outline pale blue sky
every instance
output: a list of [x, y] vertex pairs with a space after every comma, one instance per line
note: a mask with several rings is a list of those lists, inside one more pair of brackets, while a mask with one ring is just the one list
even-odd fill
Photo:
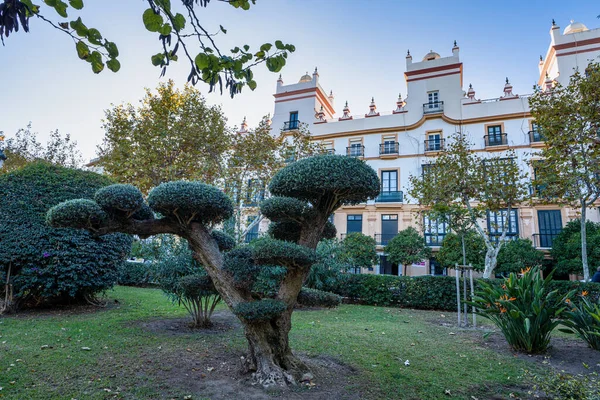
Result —
[[[353, 113], [366, 112], [373, 95], [380, 111], [393, 110], [398, 93], [407, 94], [403, 75], [407, 48], [417, 61], [432, 48], [444, 57], [450, 55], [453, 40], [457, 40], [464, 69], [465, 90], [471, 82], [481, 99], [501, 96], [505, 77], [509, 77], [517, 94], [529, 93], [538, 76], [537, 66], [540, 54], [545, 55], [549, 42], [550, 23], [553, 17], [562, 30], [573, 19], [584, 23], [590, 28], [600, 27], [600, 3], [596, 0], [560, 1], [492, 1], [316, 0], [259, 0], [249, 11], [241, 11], [216, 1], [199, 12], [210, 31], [217, 31], [219, 23], [228, 29], [228, 34], [219, 38], [222, 50], [246, 43], [255, 47], [267, 41], [281, 40], [297, 46], [282, 74], [285, 83], [295, 82], [307, 71], [312, 72], [318, 65], [321, 85], [328, 91], [332, 89], [336, 98], [336, 110], [348, 99]], [[87, 0], [81, 16], [88, 27], [95, 27], [119, 46], [122, 69], [116, 74], [109, 71], [94, 76], [88, 64], [77, 59], [73, 42], [70, 38], [35, 19], [31, 21], [31, 34], [19, 33], [6, 39], [4, 48], [0, 46], [0, 129], [10, 136], [30, 121], [44, 142], [50, 130], [57, 129], [64, 133], [69, 132], [77, 140], [86, 159], [92, 158], [103, 137], [101, 122], [106, 108], [124, 102], [137, 103], [143, 96], [145, 87], [154, 88], [159, 81], [159, 69], [151, 65], [150, 56], [160, 50], [156, 35], [145, 31], [140, 18], [148, 3], [141, 0]], [[226, 95], [208, 94], [208, 87], [202, 84], [197, 85], [212, 104], [222, 104], [231, 125], [238, 125], [245, 115], [251, 127], [264, 115], [271, 112], [277, 76], [262, 66], [254, 71], [258, 87], [254, 92], [248, 90], [232, 100]], [[190, 67], [182, 60], [177, 67], [171, 67], [165, 79], [172, 78], [179, 86], [185, 83]]]

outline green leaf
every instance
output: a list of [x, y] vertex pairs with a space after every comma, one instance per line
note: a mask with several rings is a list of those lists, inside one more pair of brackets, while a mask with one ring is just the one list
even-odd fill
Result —
[[95, 74], [100, 73], [104, 68], [104, 64], [102, 60], [102, 54], [97, 51], [93, 51], [95, 52], [92, 52], [89, 58], [92, 65], [92, 69]]
[[69, 0], [69, 4], [72, 5], [70, 6], [78, 10], [81, 10], [84, 6], [83, 0]]
[[151, 32], [158, 32], [162, 27], [164, 22], [163, 18], [160, 14], [156, 14], [150, 7], [143, 13], [143, 22], [147, 30]]
[[284, 45], [282, 41], [280, 40], [276, 40], [275, 42], [275, 46], [278, 50], [282, 50], [284, 49]]
[[236, 47], [230, 51], [234, 54], [235, 54], [239, 52], [240, 50], [240, 48], [238, 47]]
[[39, 6], [33, 4], [31, 0], [21, 0], [21, 3], [25, 4], [28, 8], [28, 9], [25, 16], [30, 17], [39, 12]]
[[159, 29], [159, 33], [164, 36], [166, 36], [170, 34], [172, 30], [171, 25], [167, 23], [166, 23]]
[[174, 29], [178, 32], [185, 28], [186, 19], [185, 18], [182, 14], [178, 13], [173, 17], [172, 21]]
[[166, 11], [170, 12], [171, 8], [171, 4], [170, 0], [155, 0], [155, 3]]
[[70, 27], [74, 30], [75, 30], [76, 34], [81, 37], [86, 37], [88, 34], [88, 29], [82, 21], [80, 17], [78, 19], [70, 22]]
[[252, 80], [247, 82], [249, 88], [254, 91], [256, 89], [257, 85], [256, 81]]
[[198, 69], [202, 70], [209, 67], [210, 63], [210, 58], [207, 54], [203, 53], [199, 53], [196, 57], [195, 59], [195, 63]]
[[[46, 0], [47, 4], [52, 6], [61, 17], [65, 18], [69, 17], [66, 11], [68, 7], [68, 5], [61, 0]], [[48, 3], [48, 2], [53, 3], [53, 5], [49, 4]]]
[[115, 59], [110, 59], [112, 60], [107, 61], [106, 66], [113, 72], [117, 72], [119, 71], [121, 66], [119, 61]]
[[106, 40], [104, 46], [106, 49], [110, 58], [114, 58], [118, 57], [119, 53], [117, 46], [114, 42], [111, 42]]
[[87, 37], [90, 43], [91, 43], [95, 45], [101, 45], [102, 43], [102, 36], [101, 34], [98, 30], [94, 28], [90, 28], [88, 31]]
[[85, 42], [81, 41], [77, 41], [76, 47], [77, 53], [79, 58], [83, 60], [87, 59], [90, 55], [90, 50], [88, 46]]
[[250, 47], [249, 45], [244, 45], [243, 47], [245, 51], [248, 51]]
[[227, 31], [221, 24], [220, 27], [221, 33], [222, 31], [225, 35], [227, 32]]
[[255, 52], [255, 57], [259, 58], [260, 59], [264, 58], [265, 57], [265, 53], [264, 51], [260, 51], [256, 53]]
[[261, 45], [260, 50], [264, 52], [268, 52], [272, 47], [272, 44], [268, 43], [264, 43], [266, 44]]
[[151, 61], [154, 66], [160, 66], [164, 64], [164, 59], [165, 57], [163, 53], [160, 53], [156, 54], [151, 57]]

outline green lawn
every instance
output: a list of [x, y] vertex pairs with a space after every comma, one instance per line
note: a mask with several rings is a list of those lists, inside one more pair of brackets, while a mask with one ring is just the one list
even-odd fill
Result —
[[[169, 303], [159, 290], [119, 287], [107, 294], [112, 303], [115, 298], [119, 303], [101, 311], [91, 313], [27, 314], [0, 319], [0, 399], [15, 399], [182, 398], [192, 393], [193, 399], [202, 398], [202, 393], [193, 393], [165, 378], [172, 372], [173, 358], [185, 355], [196, 357], [220, 351], [243, 352], [245, 341], [240, 328], [218, 333], [196, 333], [180, 334], [152, 332], [142, 326], [140, 320], [179, 318], [186, 315], [184, 310]], [[456, 314], [365, 306], [345, 305], [333, 310], [295, 311], [291, 336], [293, 350], [312, 356], [322, 355], [334, 358], [357, 369], [354, 383], [365, 399], [389, 399], [490, 398], [498, 392], [504, 398], [520, 384], [522, 368], [532, 365], [507, 354], [499, 354], [480, 345], [482, 331], [461, 330], [431, 322], [438, 319], [454, 325]], [[443, 395], [447, 389], [452, 395]], [[409, 367], [403, 364], [409, 359]]]

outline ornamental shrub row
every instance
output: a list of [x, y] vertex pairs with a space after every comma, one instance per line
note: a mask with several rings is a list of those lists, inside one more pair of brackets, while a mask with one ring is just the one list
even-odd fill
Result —
[[[369, 305], [386, 306], [393, 306], [405, 308], [452, 311], [456, 311], [456, 285], [454, 277], [440, 276], [427, 276], [413, 277], [361, 274], [342, 274], [339, 279], [327, 283], [323, 290], [335, 293], [353, 302]], [[566, 294], [571, 290], [588, 291], [591, 299], [597, 301], [600, 296], [600, 283], [586, 283], [566, 281], [551, 281], [549, 285], [551, 291], [557, 289], [560, 294]], [[503, 280], [498, 279], [488, 281], [495, 285], [500, 285]], [[476, 291], [480, 289], [479, 279], [474, 282]]]

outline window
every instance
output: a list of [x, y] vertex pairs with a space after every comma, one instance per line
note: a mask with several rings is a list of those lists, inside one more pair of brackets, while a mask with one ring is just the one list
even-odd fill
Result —
[[383, 142], [380, 146], [380, 154], [398, 154], [399, 150], [398, 144], [396, 140], [396, 136], [384, 136], [383, 138]]
[[393, 170], [391, 171], [381, 171], [381, 180], [382, 184], [381, 191], [384, 192], [394, 192], [398, 191], [398, 170]]
[[487, 127], [487, 135], [486, 140], [487, 138], [486, 145], [489, 146], [496, 146], [506, 144], [503, 139], [504, 135], [502, 132], [502, 125], [492, 125]]
[[547, 248], [552, 248], [553, 240], [562, 230], [562, 225], [561, 210], [538, 210], [538, 219], [539, 233], [533, 235], [534, 239], [534, 244], [536, 247]]
[[506, 239], [509, 240], [518, 238], [518, 210], [514, 209], [510, 209], [510, 218], [506, 209], [495, 212], [488, 211], [487, 216], [488, 232], [491, 240], [497, 243], [502, 235], [503, 229], [506, 229]]
[[259, 180], [255, 179], [249, 179], [248, 182], [246, 198], [245, 203], [246, 206], [257, 206], [265, 197], [265, 185], [260, 182]]
[[359, 157], [364, 156], [364, 147], [362, 143], [362, 140], [355, 140], [357, 141], [352, 141], [351, 140], [350, 145], [347, 149], [347, 155], [353, 157]]
[[531, 122], [531, 130], [529, 134], [530, 143], [539, 142], [543, 142], [544, 140], [543, 136], [542, 136], [539, 128], [537, 123], [533, 122]]
[[436, 108], [438, 107], [439, 97], [439, 93], [438, 91], [428, 92], [428, 100], [429, 108]]
[[362, 214], [357, 214], [359, 215], [347, 215], [347, 231], [346, 229], [347, 234], [354, 233], [359, 232], [357, 233], [362, 233]]
[[439, 133], [432, 133], [427, 135], [427, 139], [425, 147], [426, 151], [438, 151], [442, 149], [442, 141], [441, 132]]
[[447, 221], [441, 218], [431, 218], [428, 216], [424, 216], [424, 235], [425, 241], [428, 246], [441, 246], [442, 241], [448, 232], [448, 226]]
[[[257, 223], [248, 231], [245, 237], [245, 242], [248, 243], [258, 238], [259, 231], [259, 224]], [[247, 226], [249, 226], [254, 222], [257, 217], [256, 215], [252, 216], [248, 216], [247, 219]]]
[[297, 129], [298, 127], [298, 112], [296, 111], [294, 112], [290, 112], [289, 122], [290, 126], [290, 129]]
[[381, 218], [382, 218], [381, 225], [382, 229], [381, 234], [376, 234], [376, 243], [379, 245], [386, 245], [393, 237], [397, 235], [398, 231], [398, 217], [397, 213], [392, 215], [382, 215]]
[[487, 182], [493, 184], [493, 185], [504, 186], [512, 184], [512, 182], [508, 180], [510, 169], [514, 167], [516, 160], [513, 158], [494, 158], [494, 159], [483, 160], [483, 166], [484, 176]]
[[387, 255], [381, 255], [380, 254], [379, 259], [380, 257], [379, 274], [395, 275], [399, 275], [399, 269], [397, 264], [393, 264], [388, 260]]

